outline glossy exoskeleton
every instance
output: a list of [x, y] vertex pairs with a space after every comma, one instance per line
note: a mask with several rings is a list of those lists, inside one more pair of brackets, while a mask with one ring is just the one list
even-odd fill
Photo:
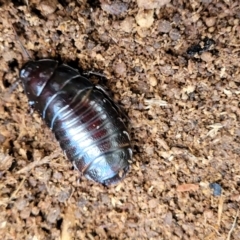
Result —
[[23, 84], [25, 92], [30, 102], [45, 121], [55, 135], [67, 157], [80, 172], [89, 179], [96, 181], [104, 185], [108, 185], [120, 181], [125, 175], [129, 168], [129, 161], [132, 157], [132, 153], [129, 136], [120, 111], [116, 105], [102, 89], [94, 85], [85, 77], [80, 74], [79, 71], [65, 64], [59, 65], [57, 61], [49, 59], [44, 59], [36, 61], [28, 61], [23, 67], [20, 72], [20, 78]]

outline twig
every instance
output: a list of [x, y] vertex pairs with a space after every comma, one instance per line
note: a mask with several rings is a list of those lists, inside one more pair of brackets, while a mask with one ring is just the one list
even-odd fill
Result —
[[230, 240], [231, 236], [232, 233], [236, 225], [237, 220], [239, 212], [239, 209], [238, 209], [235, 217], [231, 228], [229, 232], [228, 233], [227, 240]]
[[52, 159], [56, 158], [60, 155], [60, 151], [58, 150], [56, 151], [55, 151], [49, 156], [47, 156], [42, 159], [38, 161], [35, 161], [31, 163], [17, 172], [17, 174], [25, 173], [30, 171], [34, 168], [38, 166], [40, 166], [44, 164], [49, 163]]
[[67, 206], [63, 219], [63, 221], [61, 229], [61, 240], [71, 240], [73, 239], [71, 235], [72, 235], [71, 233], [71, 229], [74, 225], [75, 221], [75, 218], [74, 213], [72, 208], [69, 207], [71, 206]]
[[22, 180], [18, 187], [17, 188], [11, 195], [9, 198], [1, 202], [0, 201], [0, 205], [6, 205], [10, 202], [11, 202], [12, 199], [15, 198], [20, 189], [23, 185], [25, 180], [26, 180], [26, 175]]
[[10, 202], [17, 194], [24, 183], [24, 182], [26, 178], [26, 175], [22, 180], [18, 187], [13, 193], [9, 199]]
[[220, 227], [221, 219], [223, 210], [224, 198], [222, 195], [219, 200], [218, 211], [218, 219], [217, 223], [218, 227]]

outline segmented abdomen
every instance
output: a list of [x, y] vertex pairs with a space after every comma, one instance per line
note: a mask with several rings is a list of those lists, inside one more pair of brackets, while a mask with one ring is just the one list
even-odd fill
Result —
[[38, 94], [37, 98], [33, 98], [28, 94], [29, 100], [34, 102], [35, 109], [37, 110], [52, 130], [69, 160], [73, 163], [74, 166], [88, 178], [106, 185], [117, 182], [122, 179], [129, 167], [129, 161], [132, 157], [132, 153], [129, 136], [125, 125], [115, 105], [112, 101], [101, 89], [94, 87], [88, 79], [80, 75], [78, 71], [66, 65], [62, 65], [56, 67], [47, 82]]

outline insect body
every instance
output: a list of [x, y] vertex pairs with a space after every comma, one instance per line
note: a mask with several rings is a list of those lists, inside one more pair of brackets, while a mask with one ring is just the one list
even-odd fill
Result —
[[66, 155], [76, 168], [88, 178], [105, 185], [109, 185], [120, 181], [125, 175], [129, 168], [129, 164], [128, 160], [131, 160], [132, 154], [128, 132], [117, 107], [109, 97], [99, 88], [93, 85], [88, 79], [84, 77], [76, 70], [65, 64], [59, 65], [57, 61], [48, 59], [44, 59], [37, 61], [28, 61], [20, 72], [20, 77], [29, 100], [34, 107], [45, 121], [55, 135]]

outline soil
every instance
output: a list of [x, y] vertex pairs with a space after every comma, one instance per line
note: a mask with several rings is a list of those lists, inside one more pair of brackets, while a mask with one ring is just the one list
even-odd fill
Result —
[[[19, 0], [17, 1], [1, 1], [0, 9], [0, 106], [0, 235], [2, 239], [25, 239], [29, 240], [54, 239], [68, 240], [73, 239], [202, 239], [207, 240], [240, 239], [239, 209], [240, 201], [240, 112], [239, 106], [240, 88], [240, 1], [202, 0], [183, 1], [171, 0], [99, 1], [73, 0], [61, 1]], [[18, 82], [19, 70], [28, 59], [27, 52], [32, 59], [49, 58], [58, 59], [86, 72], [91, 70], [106, 75], [106, 80], [98, 78], [94, 81], [105, 86], [112, 94], [114, 99], [124, 110], [129, 118], [129, 131], [132, 139], [133, 157], [130, 171], [122, 182], [111, 187], [105, 187], [80, 176], [65, 157], [54, 136], [36, 112], [32, 113], [22, 87]]]

